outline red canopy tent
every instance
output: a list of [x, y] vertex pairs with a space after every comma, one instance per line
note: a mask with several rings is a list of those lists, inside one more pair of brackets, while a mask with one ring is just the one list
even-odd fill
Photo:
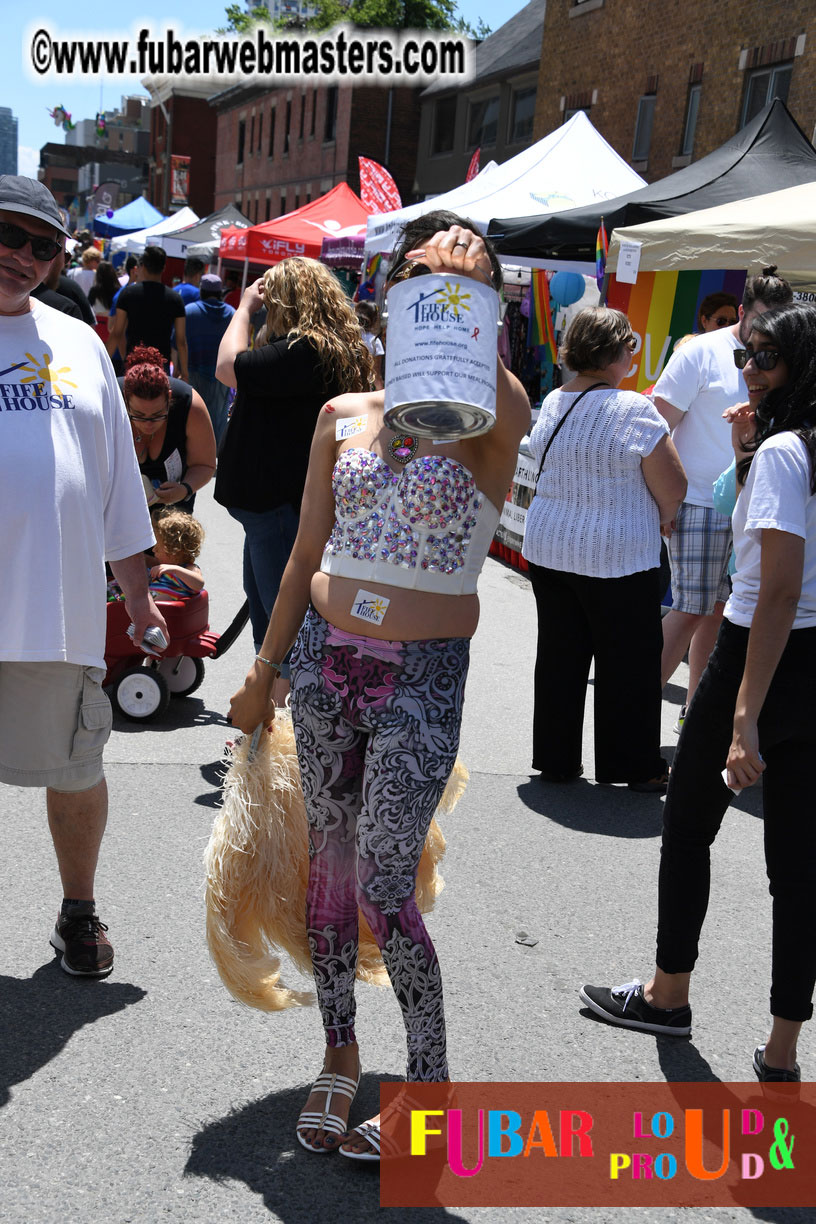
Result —
[[371, 212], [346, 183], [340, 183], [323, 196], [290, 213], [271, 221], [245, 229], [225, 229], [221, 235], [219, 258], [259, 264], [266, 267], [288, 257], [298, 255], [319, 259], [324, 237], [341, 238], [365, 233], [366, 221]]

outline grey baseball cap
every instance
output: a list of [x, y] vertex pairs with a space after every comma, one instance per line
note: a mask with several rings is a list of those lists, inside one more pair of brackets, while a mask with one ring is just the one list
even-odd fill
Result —
[[44, 184], [29, 177], [14, 175], [1, 175], [0, 180], [0, 210], [5, 210], [33, 217], [53, 226], [66, 237], [70, 235], [64, 224], [59, 208], [52, 194]]
[[206, 297], [223, 296], [223, 283], [221, 279], [218, 275], [208, 273], [201, 276], [199, 287], [201, 297]]

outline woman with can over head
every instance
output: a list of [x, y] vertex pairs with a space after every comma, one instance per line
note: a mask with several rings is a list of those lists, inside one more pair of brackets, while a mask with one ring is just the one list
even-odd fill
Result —
[[[415, 901], [415, 876], [426, 833], [456, 758], [470, 642], [478, 622], [477, 579], [493, 536], [531, 413], [520, 383], [497, 361], [496, 424], [485, 434], [442, 444], [395, 434], [384, 422], [384, 391], [338, 396], [323, 407], [314, 432], [300, 526], [261, 650], [232, 704], [232, 721], [247, 733], [275, 716], [270, 699], [278, 665], [293, 641], [291, 705], [310, 831], [310, 867], [306, 920], [326, 1045], [324, 1064], [296, 1126], [299, 1143], [318, 1154], [339, 1148], [345, 1157], [379, 1160], [379, 1130], [377, 1117], [347, 1133], [348, 1116], [361, 1072], [354, 1026], [358, 906], [374, 932], [402, 1011], [408, 1039], [407, 1081], [443, 1082], [449, 1080], [439, 962]], [[470, 222], [441, 210], [413, 220], [404, 229], [392, 263], [392, 282], [432, 272], [500, 285], [500, 268], [494, 253]]]

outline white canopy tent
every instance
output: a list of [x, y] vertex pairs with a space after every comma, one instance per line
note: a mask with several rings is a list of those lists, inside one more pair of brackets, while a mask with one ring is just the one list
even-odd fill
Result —
[[114, 238], [111, 242], [112, 254], [125, 251], [129, 254], [141, 254], [154, 236], [177, 231], [185, 226], [196, 224], [199, 220], [198, 215], [188, 207], [184, 207], [155, 225], [139, 231]]
[[[472, 181], [433, 199], [390, 213], [371, 217], [367, 223], [366, 255], [393, 249], [396, 233], [405, 222], [437, 208], [463, 213], [486, 231], [491, 218], [526, 216], [539, 211], [542, 215], [617, 197], [645, 185], [644, 181], [615, 151], [596, 130], [584, 112], [578, 112], [571, 119], [534, 145], [487, 173], [488, 167]], [[594, 274], [594, 265], [571, 262], [563, 266], [570, 270]], [[514, 257], [512, 263], [542, 267], [540, 260]], [[558, 268], [558, 264], [549, 259], [547, 268]]]
[[616, 272], [622, 242], [639, 243], [639, 271], [663, 271], [695, 269], [746, 269], [753, 273], [770, 264], [777, 265], [780, 273], [798, 290], [816, 289], [816, 186], [816, 182], [797, 185], [779, 191], [644, 224], [616, 229], [611, 236], [607, 272]]

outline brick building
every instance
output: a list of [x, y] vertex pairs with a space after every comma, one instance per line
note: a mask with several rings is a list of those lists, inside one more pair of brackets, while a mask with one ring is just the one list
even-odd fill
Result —
[[322, 195], [342, 181], [359, 193], [358, 154], [386, 165], [396, 182], [404, 203], [410, 202], [415, 169], [419, 115], [419, 90], [408, 88], [352, 87], [283, 88], [274, 90], [237, 86], [218, 94], [210, 101], [217, 114], [217, 151], [215, 171], [215, 208], [232, 203], [255, 224], [274, 219]]
[[547, 134], [581, 108], [586, 111], [601, 134], [648, 181], [654, 181], [718, 148], [775, 96], [781, 96], [806, 134], [812, 139], [816, 125], [816, 6], [812, 0], [720, 0], [716, 5], [698, 0], [669, 5], [657, 0], [547, 0], [535, 117], [536, 139]]
[[471, 77], [465, 85], [442, 78], [425, 89], [421, 99], [421, 120], [415, 188], [419, 200], [456, 188], [464, 181], [474, 152], [479, 147], [481, 167], [491, 160], [500, 164], [533, 144], [533, 123], [545, 11], [550, 0], [533, 0], [470, 52]]
[[[185, 203], [203, 218], [214, 211], [216, 147], [216, 118], [208, 102], [214, 91], [211, 84], [190, 79], [181, 84], [174, 78], [144, 78], [142, 83], [151, 95], [150, 182], [148, 198], [162, 213], [167, 214]], [[172, 201], [172, 160], [173, 156], [190, 158], [188, 192], [186, 202]]]

